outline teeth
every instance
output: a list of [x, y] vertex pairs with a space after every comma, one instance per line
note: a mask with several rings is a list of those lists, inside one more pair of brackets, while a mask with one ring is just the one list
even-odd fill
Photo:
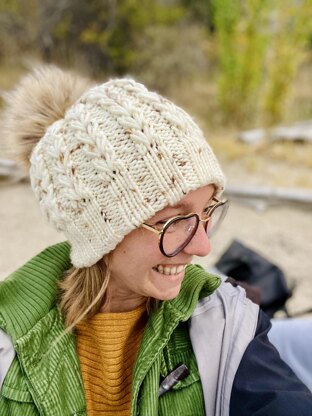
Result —
[[155, 269], [160, 273], [164, 274], [165, 275], [175, 275], [180, 273], [185, 269], [187, 265], [172, 266], [172, 267], [167, 266], [163, 267], [162, 265], [158, 265]]
[[176, 274], [176, 267], [172, 267], [172, 268], [166, 266], [164, 269], [164, 273], [165, 275]]
[[156, 267], [156, 270], [160, 272], [160, 273], [164, 273], [164, 269], [162, 265], [158, 265], [160, 266]]
[[177, 267], [177, 273], [179, 273], [186, 269], [187, 265], [181, 265]]

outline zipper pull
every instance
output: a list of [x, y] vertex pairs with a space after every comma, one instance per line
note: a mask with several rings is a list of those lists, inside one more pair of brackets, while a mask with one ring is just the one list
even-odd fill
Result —
[[165, 393], [171, 389], [181, 380], [185, 379], [190, 373], [186, 365], [182, 364], [177, 367], [170, 373], [167, 375], [160, 385], [158, 395], [161, 396]]

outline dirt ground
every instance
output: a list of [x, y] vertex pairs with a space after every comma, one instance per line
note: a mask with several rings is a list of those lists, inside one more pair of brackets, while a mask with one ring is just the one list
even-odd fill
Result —
[[[312, 231], [311, 210], [298, 207], [278, 205], [259, 211], [245, 205], [238, 201], [232, 201], [228, 215], [219, 233], [212, 241], [212, 252], [207, 258], [194, 260], [206, 266], [212, 265], [229, 245], [233, 238], [237, 238], [250, 247], [254, 249], [282, 268], [286, 276], [289, 286], [294, 289], [293, 296], [288, 302], [288, 309], [291, 314], [300, 313], [312, 307]], [[0, 242], [1, 246], [0, 263], [0, 279], [4, 278], [30, 258], [49, 245], [64, 240], [63, 236], [55, 231], [47, 224], [39, 211], [37, 203], [27, 182], [8, 184], [2, 183], [0, 187]]]

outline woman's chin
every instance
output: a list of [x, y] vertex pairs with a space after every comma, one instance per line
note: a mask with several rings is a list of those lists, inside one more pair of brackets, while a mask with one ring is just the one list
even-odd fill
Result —
[[185, 274], [185, 270], [175, 275], [166, 275], [155, 270], [153, 270], [153, 285], [157, 292], [152, 297], [161, 301], [171, 300], [177, 297], [180, 291], [182, 282], [184, 278]]
[[160, 290], [158, 291], [156, 299], [163, 301], [171, 300], [177, 297], [179, 294], [181, 286], [181, 282], [174, 287], [169, 288], [171, 289], [163, 290], [162, 291]]

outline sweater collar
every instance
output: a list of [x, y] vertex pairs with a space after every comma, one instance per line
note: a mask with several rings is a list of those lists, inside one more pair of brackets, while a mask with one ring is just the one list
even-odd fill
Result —
[[164, 302], [165, 306], [170, 305], [174, 312], [180, 321], [185, 321], [190, 318], [197, 304], [199, 299], [210, 295], [218, 288], [221, 283], [221, 278], [212, 275], [205, 271], [202, 266], [192, 264], [187, 267], [185, 277], [182, 283], [180, 292], [178, 296], [172, 300]]

